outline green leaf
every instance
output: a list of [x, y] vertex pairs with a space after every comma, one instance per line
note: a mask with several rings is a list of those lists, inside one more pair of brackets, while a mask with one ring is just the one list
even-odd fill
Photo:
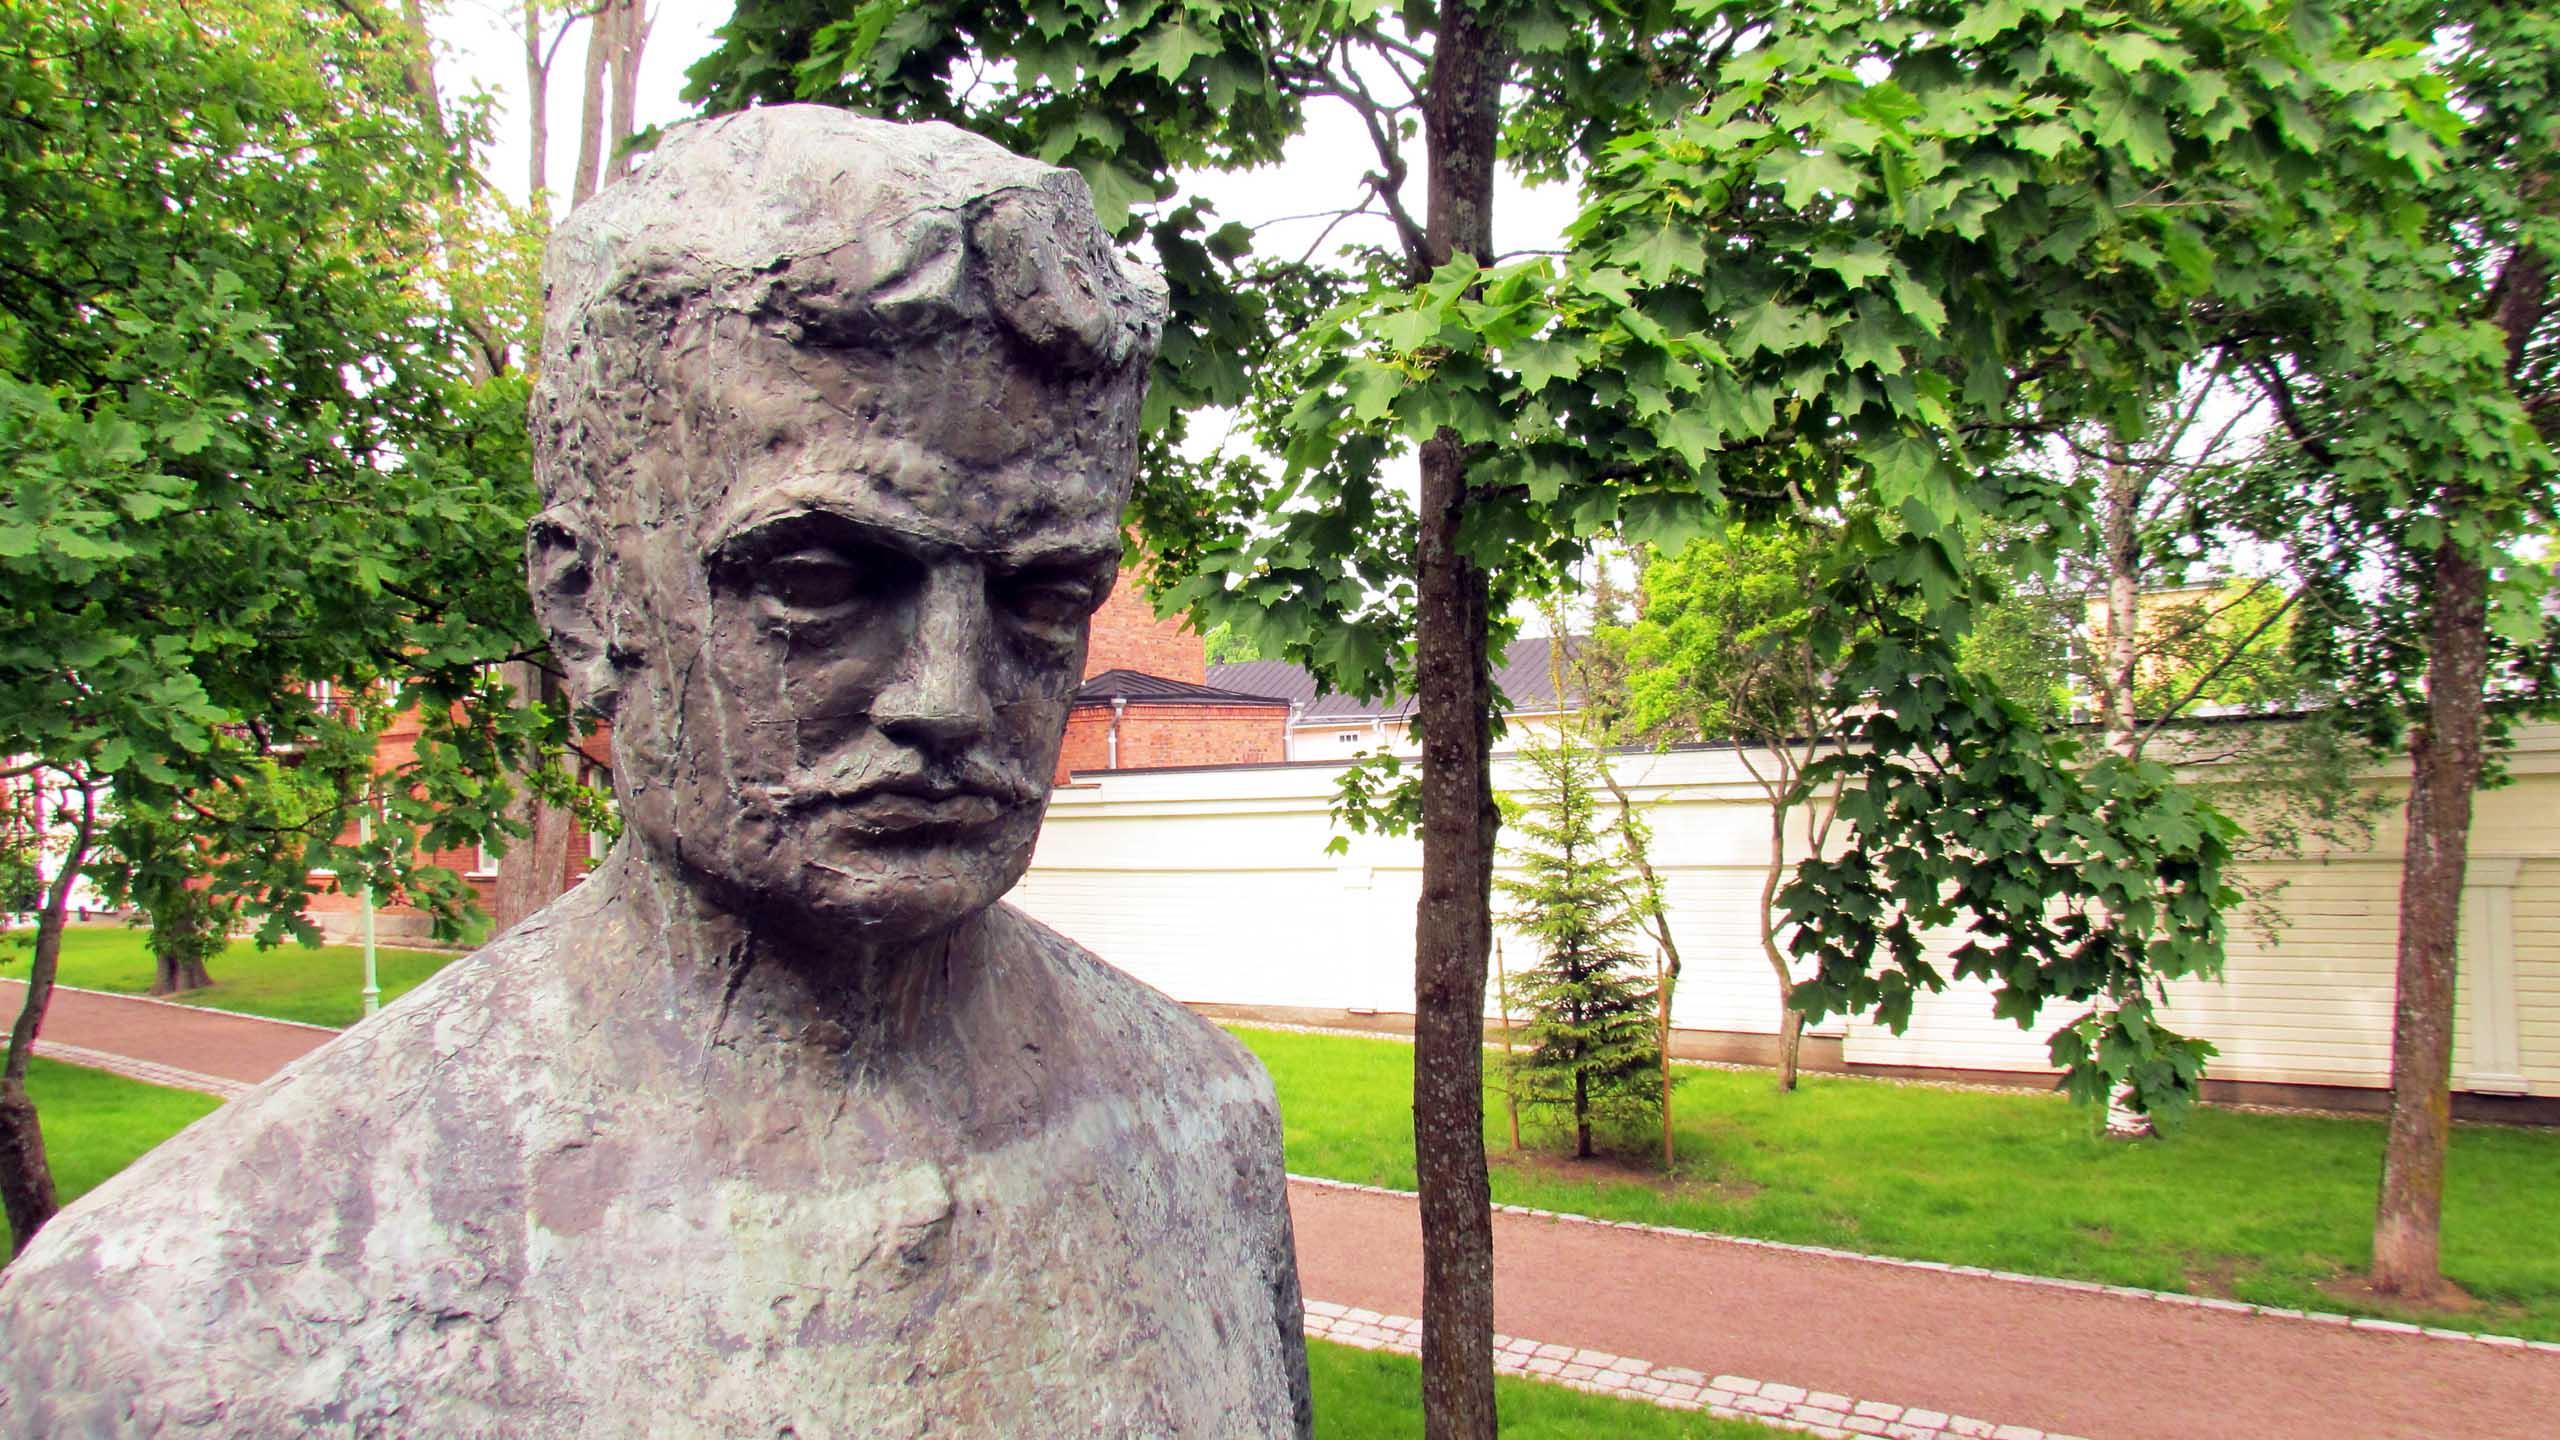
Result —
[[1913, 435], [1897, 432], [1884, 440], [1860, 448], [1860, 456], [1869, 464], [1876, 478], [1878, 501], [1896, 507], [1908, 500], [1917, 500], [1943, 519], [1953, 517], [1952, 490], [1941, 481], [1941, 458], [1936, 447]]
[[1950, 317], [1945, 304], [1936, 293], [1905, 274], [1897, 272], [1892, 281], [1893, 294], [1903, 313], [1931, 337], [1943, 336]]
[[1811, 262], [1814, 266], [1831, 270], [1838, 275], [1844, 285], [1853, 289], [1887, 274], [1892, 266], [1882, 247], [1873, 240], [1862, 239], [1846, 246], [1828, 246], [1815, 250]]
[[1583, 366], [1583, 350], [1579, 344], [1560, 340], [1524, 340], [1505, 347], [1503, 358], [1519, 374], [1522, 390], [1534, 395], [1555, 379], [1571, 379], [1581, 375]]
[[1747, 359], [1763, 351], [1782, 352], [1820, 341], [1828, 332], [1828, 324], [1817, 312], [1803, 311], [1785, 305], [1773, 297], [1737, 314], [1725, 343], [1735, 358]]
[[2181, 222], [2173, 222], [2163, 227], [2160, 236], [2164, 253], [2191, 291], [2201, 294], [2212, 286], [2215, 269], [2213, 253], [2195, 227]]
[[1139, 67], [1152, 70], [1168, 81], [1179, 81], [1198, 57], [1215, 54], [1222, 48], [1216, 40], [1200, 35], [1177, 10], [1172, 21], [1148, 35], [1137, 47], [1132, 58]]
[[1721, 371], [1708, 373], [1697, 402], [1704, 407], [1708, 420], [1726, 436], [1742, 440], [1754, 439], [1766, 433], [1775, 422], [1774, 398], [1766, 387], [1745, 385]]
[[1777, 151], [1761, 161], [1760, 176], [1764, 182], [1781, 185], [1786, 206], [1801, 211], [1815, 207], [1827, 196], [1853, 199], [1863, 188], [1863, 177], [1833, 153], [1802, 150]]
[[1972, 46], [1981, 44], [2017, 27], [2024, 15], [2018, 0], [1970, 0], [1964, 10], [1963, 17], [1949, 33], [1949, 38], [1959, 45]]
[[1852, 368], [1870, 368], [1880, 375], [1892, 375], [1902, 371], [1905, 362], [1900, 347], [1902, 334], [1900, 325], [1877, 304], [1861, 305], [1856, 319], [1837, 334], [1843, 363]]
[[159, 432], [161, 440], [175, 453], [184, 456], [197, 454], [210, 445], [218, 433], [212, 421], [201, 411], [190, 413], [181, 419], [162, 426]]
[[1085, 179], [1092, 197], [1097, 218], [1105, 230], [1116, 234], [1126, 226], [1135, 207], [1153, 203], [1157, 197], [1153, 185], [1123, 169], [1109, 159], [1086, 152], [1080, 152], [1067, 162]]
[[1656, 428], [1664, 444], [1676, 452], [1694, 468], [1703, 468], [1710, 452], [1722, 437], [1716, 422], [1699, 406], [1674, 411], [1662, 419]]
[[1345, 376], [1354, 418], [1365, 423], [1386, 417], [1407, 385], [1407, 378], [1401, 370], [1365, 359], [1354, 360]]
[[1370, 328], [1387, 346], [1396, 351], [1409, 353], [1424, 348], [1439, 334], [1443, 324], [1441, 315], [1434, 310], [1407, 309], [1392, 312], [1373, 321]]
[[1381, 674], [1387, 667], [1387, 653], [1377, 634], [1366, 625], [1340, 624], [1321, 628], [1312, 644], [1311, 657], [1321, 673], [1350, 680]]
[[1665, 556], [1675, 555], [1707, 531], [1715, 515], [1705, 498], [1687, 493], [1642, 492], [1623, 497], [1619, 513], [1623, 530], [1630, 542], [1653, 546]]
[[1685, 227], [1659, 222], [1612, 247], [1611, 258], [1626, 265], [1649, 284], [1665, 284], [1679, 277], [1695, 275], [1705, 267], [1705, 249], [1700, 239]]

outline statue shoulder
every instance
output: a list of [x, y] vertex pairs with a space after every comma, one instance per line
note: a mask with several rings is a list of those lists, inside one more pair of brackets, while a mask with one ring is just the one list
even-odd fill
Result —
[[1073, 1018], [1096, 1042], [1140, 1058], [1168, 1081], [1185, 1072], [1198, 1081], [1228, 1077], [1249, 1087], [1263, 1103], [1270, 1103], [1271, 1085], [1261, 1063], [1233, 1036], [1170, 996], [1121, 971], [1085, 947], [1011, 905], [1000, 903], [989, 912], [997, 946], [1037, 965], [1057, 993], [1052, 1002], [1059, 1019]]
[[[21, 1342], [0, 1348], [0, 1391], [14, 1391], [39, 1433], [87, 1433], [86, 1406], [204, 1433], [253, 1433], [261, 1410], [237, 1393], [261, 1366], [288, 1364], [276, 1338], [324, 1317], [352, 1320], [389, 1287], [372, 1282], [398, 1259], [383, 1235], [472, 1259], [435, 1212], [482, 1186], [483, 1162], [512, 1154], [522, 1117], [538, 1104], [516, 1059], [543, 1049], [546, 939], [520, 930], [454, 964], [376, 1017], [341, 1034], [146, 1154], [59, 1214], [0, 1276], [0, 1331]], [[171, 1369], [169, 1352], [199, 1354], [201, 1365]]]

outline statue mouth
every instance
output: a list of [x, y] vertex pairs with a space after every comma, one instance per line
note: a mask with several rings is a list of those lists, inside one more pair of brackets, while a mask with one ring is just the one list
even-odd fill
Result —
[[910, 841], [968, 838], [998, 827], [1018, 802], [1008, 795], [970, 785], [945, 783], [923, 777], [901, 778], [870, 786], [841, 798], [827, 808], [845, 825], [859, 834]]

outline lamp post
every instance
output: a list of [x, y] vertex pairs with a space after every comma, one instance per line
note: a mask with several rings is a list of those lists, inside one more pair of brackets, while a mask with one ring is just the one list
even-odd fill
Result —
[[[367, 880], [360, 891], [360, 929], [363, 964], [362, 1014], [368, 1018], [378, 1013], [380, 1006], [380, 988], [378, 983], [375, 926], [375, 906], [368, 868]], [[369, 847], [372, 837], [372, 817], [373, 797], [369, 783], [359, 821], [359, 842]]]

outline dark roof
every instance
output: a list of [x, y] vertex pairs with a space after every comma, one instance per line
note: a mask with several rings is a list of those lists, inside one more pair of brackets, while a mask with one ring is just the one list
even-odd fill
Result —
[[1265, 695], [1186, 682], [1117, 667], [1087, 678], [1074, 694], [1073, 705], [1102, 705], [1117, 700], [1148, 704], [1205, 705], [1282, 705], [1288, 702]]
[[[1415, 708], [1412, 697], [1395, 694], [1368, 702], [1329, 692], [1319, 695], [1315, 676], [1291, 662], [1263, 660], [1210, 665], [1206, 676], [1216, 685], [1302, 706], [1299, 719], [1310, 721], [1344, 721], [1406, 716]], [[1549, 664], [1550, 636], [1516, 638], [1495, 668], [1493, 679], [1509, 713], [1545, 713], [1559, 708]]]

